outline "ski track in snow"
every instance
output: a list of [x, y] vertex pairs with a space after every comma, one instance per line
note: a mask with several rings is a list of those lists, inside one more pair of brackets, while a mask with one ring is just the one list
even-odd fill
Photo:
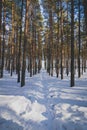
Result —
[[45, 76], [47, 76], [45, 72], [43, 70], [40, 76], [41, 82], [41, 83], [43, 90], [42, 88], [42, 92], [44, 92], [44, 105], [46, 105], [46, 111], [47, 109], [46, 114], [47, 116], [48, 114], [48, 120], [45, 125], [48, 125], [48, 129], [51, 130], [53, 130], [53, 122], [55, 118], [54, 113], [53, 106], [55, 105], [49, 103], [51, 103], [51, 97], [52, 99], [51, 95], [49, 100], [49, 93], [50, 95], [48, 84], [47, 77]]
[[76, 87], [70, 88], [69, 85], [69, 78], [65, 78], [65, 79], [61, 81], [59, 76], [59, 79], [55, 78], [55, 76], [51, 77], [48, 75], [44, 69], [42, 69], [40, 74], [34, 76], [34, 77], [30, 78], [28, 73], [26, 73], [26, 86], [22, 88], [20, 88], [20, 84], [16, 84], [16, 78], [17, 78], [15, 74], [11, 78], [7, 72], [4, 73], [6, 73], [3, 79], [0, 79], [0, 130], [87, 130], [87, 77], [86, 79], [87, 75], [86, 73], [80, 80], [76, 78]]

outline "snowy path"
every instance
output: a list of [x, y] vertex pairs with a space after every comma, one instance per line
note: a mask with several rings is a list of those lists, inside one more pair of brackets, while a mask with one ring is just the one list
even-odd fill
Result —
[[43, 68], [40, 74], [34, 76], [34, 77], [30, 78], [28, 72], [26, 75], [26, 86], [22, 88], [20, 88], [20, 84], [16, 84], [16, 78], [17, 78], [15, 74], [11, 78], [7, 72], [6, 73], [3, 79], [0, 79], [0, 130], [87, 130], [87, 73], [85, 73], [83, 77], [80, 79], [76, 79], [76, 87], [72, 88], [69, 87], [69, 78], [65, 77], [65, 79], [61, 81], [60, 78], [58, 79], [54, 76], [55, 77], [50, 77]]
[[52, 101], [51, 100], [52, 96], [50, 94], [49, 89], [48, 85], [49, 87], [48, 79], [46, 73], [43, 71], [42, 70], [40, 77], [42, 89], [42, 93], [44, 93], [44, 104], [46, 108], [45, 116], [46, 115], [48, 119], [49, 120], [45, 121], [45, 124], [49, 130], [53, 130], [53, 125], [54, 127], [53, 123], [55, 118], [53, 107], [54, 106]]

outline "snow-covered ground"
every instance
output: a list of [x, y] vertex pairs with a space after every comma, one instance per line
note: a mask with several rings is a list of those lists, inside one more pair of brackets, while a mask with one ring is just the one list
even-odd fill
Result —
[[0, 79], [0, 130], [87, 130], [87, 73], [84, 74], [80, 79], [76, 78], [76, 83], [75, 87], [70, 88], [70, 83], [69, 79], [65, 76], [63, 80], [61, 81], [59, 77], [58, 80], [55, 76], [51, 77], [46, 73], [44, 69], [42, 69], [40, 74], [38, 74], [31, 78], [27, 75], [29, 75], [27, 72], [26, 81], [26, 86], [21, 88], [19, 84], [16, 81], [17, 76], [14, 74], [11, 78], [8, 73], [9, 72], [5, 72], [5, 75], [3, 79]]

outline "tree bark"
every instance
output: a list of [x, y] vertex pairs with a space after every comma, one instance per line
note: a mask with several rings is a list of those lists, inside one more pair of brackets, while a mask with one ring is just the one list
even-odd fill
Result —
[[5, 2], [6, 1], [2, 0], [3, 4], [3, 36], [2, 49], [2, 56], [1, 69], [1, 77], [3, 77], [3, 73], [4, 65], [4, 57], [5, 53], [4, 55], [5, 51], [5, 25], [6, 15], [6, 11]]
[[26, 3], [26, 10], [25, 19], [25, 23], [24, 36], [23, 49], [23, 56], [22, 65], [22, 69], [21, 82], [21, 86], [22, 88], [25, 84], [25, 78], [26, 64], [26, 50], [27, 40], [28, 26], [29, 19], [28, 18], [28, 12], [30, 1], [31, 0], [27, 0]]
[[0, 79], [1, 77], [1, 46], [2, 40], [1, 42], [1, 37], [2, 31], [1, 33], [2, 28], [1, 30], [2, 22], [2, 0], [0, 0]]
[[74, 81], [74, 0], [71, 0], [71, 87], [74, 86], [75, 82]]
[[61, 66], [60, 64], [61, 68], [61, 79], [63, 79], [63, 20], [62, 7], [62, 1], [60, 1], [60, 5], [61, 13], [61, 24], [60, 22], [61, 26], [61, 51], [60, 49], [61, 53]]
[[79, 0], [78, 7], [78, 11], [79, 15], [78, 13], [79, 24], [78, 37], [78, 43], [79, 41], [78, 45], [79, 44], [78, 57], [78, 77], [80, 78], [81, 77], [80, 68], [80, 50], [81, 46], [80, 43], [81, 45], [81, 40], [80, 27], [80, 0]]
[[20, 22], [20, 31], [19, 44], [18, 57], [18, 77], [17, 82], [20, 82], [20, 75], [21, 63], [21, 48], [22, 36], [22, 21], [23, 9], [23, 2], [25, 1], [22, 0], [21, 15]]

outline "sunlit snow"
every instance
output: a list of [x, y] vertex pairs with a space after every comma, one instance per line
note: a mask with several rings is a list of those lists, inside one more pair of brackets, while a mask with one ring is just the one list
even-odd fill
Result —
[[84, 74], [79, 80], [76, 76], [76, 83], [75, 87], [70, 88], [70, 84], [69, 77], [64, 76], [64, 80], [61, 80], [60, 77], [58, 78], [55, 76], [52, 77], [48, 75], [44, 69], [44, 65], [41, 70], [40, 74], [35, 75], [34, 77], [30, 78], [28, 72], [26, 75], [26, 84], [25, 86], [21, 88], [19, 83], [18, 85], [17, 80], [17, 76], [15, 73], [11, 78], [9, 73], [5, 71], [4, 78], [0, 80], [0, 130], [87, 130], [87, 73], [84, 73]]

